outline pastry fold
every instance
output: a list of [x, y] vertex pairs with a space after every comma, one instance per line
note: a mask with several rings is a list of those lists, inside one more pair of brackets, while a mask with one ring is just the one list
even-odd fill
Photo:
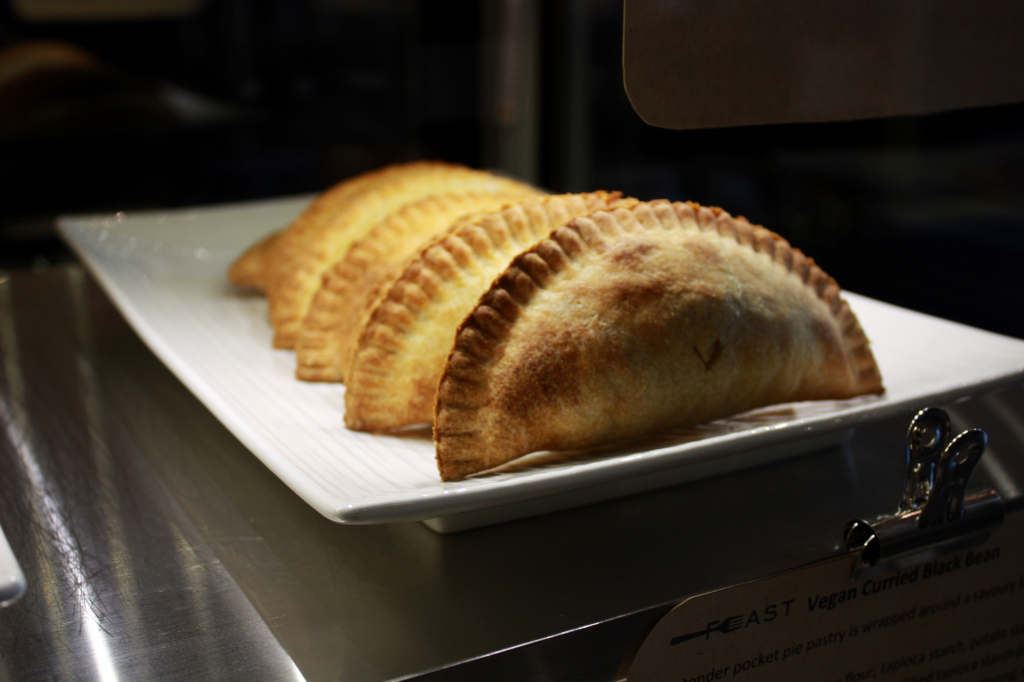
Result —
[[433, 195], [406, 205], [375, 225], [365, 236], [352, 244], [343, 257], [324, 273], [321, 284], [303, 321], [295, 348], [297, 359], [296, 378], [308, 381], [343, 381], [347, 363], [358, 337], [359, 326], [379, 287], [397, 275], [404, 262], [416, 252], [422, 242], [450, 227], [455, 220], [466, 214], [496, 210], [525, 196], [539, 196], [544, 193], [525, 185], [507, 191]]
[[270, 320], [274, 330], [274, 346], [280, 348], [294, 348], [302, 323], [319, 288], [323, 273], [345, 254], [346, 250], [385, 217], [409, 203], [439, 192], [502, 192], [528, 187], [522, 183], [487, 172], [441, 162], [414, 162], [384, 168], [346, 181], [320, 196], [276, 241], [266, 260], [266, 291], [270, 307]]
[[350, 429], [380, 431], [431, 422], [437, 386], [460, 322], [472, 311], [479, 298], [516, 255], [574, 218], [617, 205], [633, 205], [637, 200], [621, 198], [619, 193], [596, 192], [529, 198], [492, 213], [467, 220], [423, 248], [377, 300], [363, 323], [346, 377], [345, 422]]
[[441, 479], [456, 480], [535, 451], [587, 448], [670, 428], [689, 427], [770, 404], [821, 399], [842, 399], [884, 391], [868, 341], [834, 280], [777, 234], [718, 209], [661, 201], [604, 211], [576, 219], [515, 258], [460, 325], [436, 392], [434, 437]]

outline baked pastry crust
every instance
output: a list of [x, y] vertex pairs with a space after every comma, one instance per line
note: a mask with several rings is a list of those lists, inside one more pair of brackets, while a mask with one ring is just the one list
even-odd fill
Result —
[[277, 231], [267, 235], [254, 244], [233, 262], [228, 271], [228, 280], [237, 286], [255, 289], [261, 291], [265, 291], [267, 279], [267, 266], [268, 254], [272, 253], [283, 232]]
[[847, 398], [884, 392], [880, 374], [863, 331], [835, 281], [780, 236], [719, 209], [661, 201], [579, 217], [515, 259], [461, 325], [437, 391], [434, 436], [441, 479], [456, 480], [535, 451], [586, 448], [669, 428], [688, 427], [766, 405], [806, 400]]
[[526, 199], [496, 212], [469, 221], [425, 247], [405, 268], [371, 309], [362, 327], [346, 379], [345, 425], [356, 430], [382, 431], [431, 421], [438, 382], [460, 322], [471, 312], [482, 294], [511, 261], [513, 257], [574, 218], [617, 205], [633, 205], [634, 199], [621, 199], [619, 193], [597, 192], [588, 194], [560, 195]]
[[342, 210], [350, 198], [366, 188], [407, 171], [412, 164], [401, 164], [377, 169], [345, 180], [334, 185], [316, 196], [313, 200], [263, 253], [264, 278], [268, 285], [285, 266], [284, 260], [311, 247], [318, 233], [338, 212]]
[[358, 338], [359, 326], [382, 285], [397, 276], [404, 262], [416, 252], [422, 242], [447, 228], [464, 214], [496, 210], [525, 196], [541, 196], [543, 192], [524, 185], [505, 192], [493, 193], [436, 194], [406, 205], [381, 221], [349, 248], [344, 257], [327, 270], [302, 325], [296, 347], [297, 362], [296, 377], [308, 381], [343, 381], [347, 364], [342, 358], [350, 358]]
[[348, 247], [388, 215], [408, 203], [439, 192], [508, 191], [523, 187], [524, 183], [459, 165], [439, 162], [416, 162], [385, 168], [350, 180], [334, 188], [319, 199], [291, 225], [277, 242], [268, 261], [267, 294], [270, 306], [270, 320], [274, 330], [274, 347], [293, 348], [303, 320], [321, 283], [321, 278], [326, 269], [343, 256]]

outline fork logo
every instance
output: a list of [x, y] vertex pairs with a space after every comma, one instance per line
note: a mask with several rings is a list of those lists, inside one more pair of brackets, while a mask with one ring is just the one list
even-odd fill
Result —
[[705, 629], [675, 637], [670, 642], [673, 646], [702, 636], [706, 639], [710, 639], [711, 632], [720, 632], [724, 634], [730, 633], [742, 628], [744, 624], [744, 619], [742, 615], [737, 615], [728, 618], [723, 621], [713, 621], [709, 623]]

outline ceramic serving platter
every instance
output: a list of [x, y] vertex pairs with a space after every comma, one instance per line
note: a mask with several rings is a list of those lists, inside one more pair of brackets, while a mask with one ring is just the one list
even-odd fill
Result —
[[287, 225], [310, 200], [310, 196], [249, 203], [156, 212], [61, 218], [59, 230], [147, 345], [237, 438], [298, 495], [329, 519], [344, 523], [382, 523], [421, 520], [437, 531], [447, 532], [614, 497], [795, 455], [833, 443], [858, 424], [1024, 380], [1024, 341], [993, 334], [851, 294], [845, 294], [871, 340], [887, 390], [885, 395], [852, 400], [790, 404], [763, 409], [701, 427], [571, 456], [542, 453], [460, 482], [441, 483], [436, 467], [429, 426], [386, 436], [348, 431], [343, 424], [344, 386], [295, 381], [293, 352], [272, 349], [265, 298], [230, 286], [224, 275], [232, 260], [262, 235]]

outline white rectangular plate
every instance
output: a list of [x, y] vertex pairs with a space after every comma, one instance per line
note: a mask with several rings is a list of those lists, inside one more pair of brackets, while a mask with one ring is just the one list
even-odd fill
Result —
[[428, 428], [394, 437], [348, 431], [343, 425], [344, 386], [302, 383], [294, 379], [294, 354], [272, 348], [265, 299], [229, 286], [224, 275], [233, 259], [264, 233], [286, 226], [310, 200], [305, 197], [174, 211], [61, 218], [59, 229], [143, 340], [216, 417], [295, 492], [326, 517], [343, 523], [381, 523], [428, 519], [436, 530], [448, 531], [620, 495], [806, 451], [839, 437], [856, 424], [986, 391], [1024, 378], [1024, 342], [931, 317], [852, 294], [845, 294], [873, 344], [887, 390], [886, 395], [848, 401], [803, 403], [769, 408], [697, 429], [573, 457], [531, 456], [497, 472], [454, 483], [440, 482]]

